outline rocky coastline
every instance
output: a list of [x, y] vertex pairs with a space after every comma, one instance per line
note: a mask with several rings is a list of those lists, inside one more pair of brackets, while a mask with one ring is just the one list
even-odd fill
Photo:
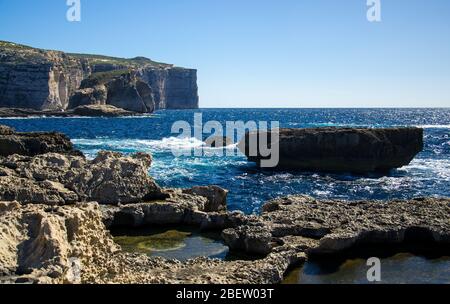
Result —
[[[65, 53], [60, 51], [46, 50], [40, 49], [5, 41], [0, 41], [0, 109], [0, 117], [35, 116], [35, 115], [70, 116], [72, 111], [81, 106], [112, 106], [123, 110], [122, 116], [128, 112], [145, 114], [164, 109], [196, 109], [199, 105], [199, 101], [196, 70], [183, 68], [164, 63], [156, 62], [144, 57], [126, 58], [121, 58], [98, 55]], [[116, 116], [120, 112], [116, 110]]]
[[[240, 212], [227, 212], [227, 190], [214, 186], [197, 187], [190, 189], [162, 189], [147, 172], [153, 161], [151, 155], [143, 153], [127, 156], [119, 153], [102, 151], [92, 160], [86, 159], [80, 151], [75, 150], [67, 137], [58, 133], [18, 133], [8, 127], [0, 126], [0, 281], [12, 283], [150, 283], [280, 283], [289, 269], [304, 262], [313, 255], [332, 255], [365, 244], [380, 245], [428, 241], [446, 249], [450, 244], [450, 199], [426, 198], [390, 202], [370, 201], [353, 202], [316, 200], [310, 197], [298, 195], [276, 199], [265, 203], [261, 215], [245, 215]], [[134, 229], [141, 227], [189, 225], [205, 231], [218, 231], [231, 251], [245, 254], [254, 258], [226, 261], [209, 259], [200, 257], [186, 262], [150, 257], [144, 254], [124, 252], [111, 236], [110, 230], [119, 227]]]
[[73, 109], [68, 110], [64, 111], [53, 111], [49, 110], [43, 111], [37, 111], [32, 109], [10, 108], [0, 108], [0, 118], [22, 118], [45, 117], [59, 118], [80, 117], [105, 117], [109, 118], [120, 117], [124, 117], [139, 116], [148, 115], [148, 113], [140, 113], [129, 111], [109, 105], [86, 105], [84, 106], [80, 106]]

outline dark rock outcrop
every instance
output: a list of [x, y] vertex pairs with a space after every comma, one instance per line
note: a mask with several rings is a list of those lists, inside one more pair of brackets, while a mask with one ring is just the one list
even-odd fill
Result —
[[238, 146], [242, 152], [246, 154], [249, 160], [259, 164], [263, 158], [258, 151], [256, 156], [250, 155], [249, 144], [251, 138], [267, 137], [270, 144], [279, 144], [279, 168], [307, 170], [314, 171], [339, 171], [363, 173], [365, 172], [386, 171], [408, 165], [423, 148], [423, 130], [418, 128], [367, 129], [359, 128], [319, 128], [315, 129], [282, 129], [274, 131], [280, 135], [276, 143], [271, 143], [271, 137], [269, 132], [248, 133]]
[[0, 126], [0, 156], [4, 156], [4, 157], [16, 154], [28, 156], [33, 156], [46, 153], [72, 153], [70, 154], [80, 155], [80, 152], [75, 150], [69, 138], [63, 134], [53, 132], [47, 133], [43, 132], [29, 133], [22, 133], [16, 132], [11, 128], [4, 126]]
[[[198, 99], [197, 74], [196, 70], [180, 68], [169, 64], [159, 63], [143, 57], [127, 59], [95, 55], [77, 54], [67, 54], [62, 52], [37, 49], [8, 42], [0, 41], [0, 107], [18, 109], [30, 109], [36, 111], [63, 111], [85, 105], [101, 105], [108, 104], [139, 113], [150, 113], [157, 109], [177, 109], [198, 108]], [[26, 110], [21, 114], [25, 115], [30, 110]], [[11, 112], [3, 110], [4, 114]]]

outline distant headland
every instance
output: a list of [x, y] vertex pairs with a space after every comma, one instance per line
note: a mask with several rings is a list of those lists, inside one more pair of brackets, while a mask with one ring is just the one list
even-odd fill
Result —
[[4, 113], [18, 113], [17, 109], [25, 109], [23, 113], [49, 112], [51, 113], [66, 112], [70, 114], [76, 108], [90, 106], [100, 107], [104, 106], [115, 107], [124, 113], [151, 113], [156, 110], [163, 109], [194, 109], [199, 107], [199, 102], [196, 70], [177, 67], [171, 64], [156, 62], [144, 57], [138, 57], [127, 59], [97, 55], [65, 53], [60, 51], [47, 50], [39, 49], [0, 40], [0, 108], [6, 108], [15, 109], [10, 111], [3, 109]]

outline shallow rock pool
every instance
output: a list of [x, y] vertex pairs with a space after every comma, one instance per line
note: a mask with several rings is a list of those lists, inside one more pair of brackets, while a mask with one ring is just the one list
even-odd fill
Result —
[[[388, 257], [381, 258], [381, 284], [450, 284], [450, 256], [432, 257], [428, 257], [406, 253], [398, 253]], [[368, 284], [367, 273], [370, 267], [366, 265], [367, 258], [351, 258], [343, 261], [335, 260], [318, 260], [306, 262], [303, 266], [292, 271], [287, 275], [283, 283], [286, 284]]]
[[136, 252], [145, 254], [155, 257], [163, 257], [169, 259], [176, 259], [182, 261], [199, 257], [206, 257], [226, 260], [229, 250], [228, 246], [224, 245], [218, 233], [203, 233], [187, 228], [178, 228], [153, 228], [126, 230], [116, 230], [112, 231], [115, 242], [119, 244], [125, 252], [129, 252], [136, 253]]

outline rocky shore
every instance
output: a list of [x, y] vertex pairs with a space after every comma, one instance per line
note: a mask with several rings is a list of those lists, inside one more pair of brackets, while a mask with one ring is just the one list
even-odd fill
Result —
[[39, 111], [31, 109], [11, 108], [0, 108], [0, 118], [7, 118], [16, 117], [20, 118], [31, 117], [60, 117], [64, 118], [69, 117], [117, 117], [140, 116], [148, 114], [149, 113], [141, 113], [129, 111], [109, 105], [85, 105], [83, 106], [79, 106], [73, 109], [68, 110], [64, 111], [53, 111], [49, 110], [43, 111]]
[[[406, 201], [372, 202], [319, 201], [313, 198], [299, 195], [276, 199], [266, 203], [260, 216], [227, 211], [227, 191], [215, 186], [196, 187], [191, 189], [166, 189], [159, 187], [147, 173], [153, 159], [150, 155], [141, 153], [129, 156], [111, 152], [100, 152], [95, 159], [89, 160], [73, 147], [64, 135], [56, 133], [18, 133], [7, 127], [0, 127], [2, 153], [0, 157], [0, 281], [16, 283], [275, 283], [281, 282], [288, 269], [302, 263], [312, 255], [334, 254], [365, 244], [381, 245], [428, 241], [443, 247], [450, 246], [450, 199], [425, 198]], [[131, 229], [148, 226], [166, 226], [189, 225], [205, 231], [213, 230], [221, 233], [224, 241], [232, 251], [246, 254], [254, 259], [225, 261], [199, 258], [185, 262], [150, 257], [144, 254], [124, 252], [114, 241], [109, 231], [119, 227]], [[29, 144], [30, 137], [39, 143]]]

